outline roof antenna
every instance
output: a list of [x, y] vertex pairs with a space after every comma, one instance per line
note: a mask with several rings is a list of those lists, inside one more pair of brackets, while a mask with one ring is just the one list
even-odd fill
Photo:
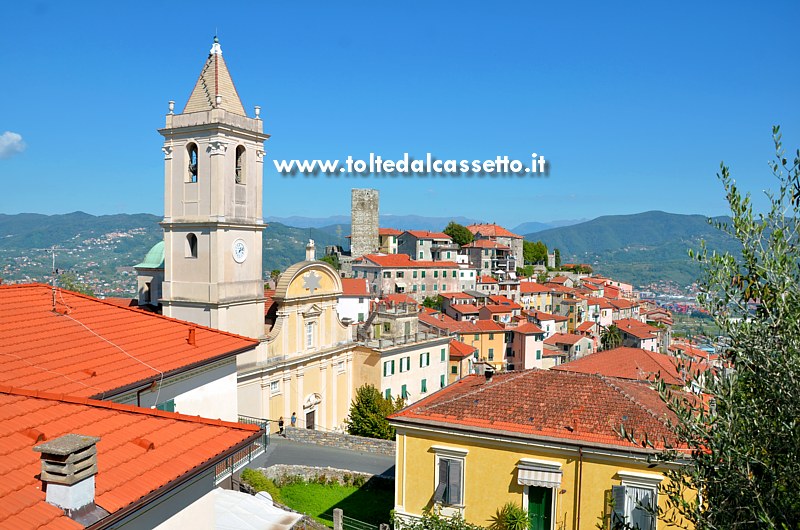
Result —
[[56, 266], [56, 251], [61, 251], [76, 250], [78, 249], [71, 249], [61, 248], [54, 244], [50, 248], [44, 249], [33, 249], [36, 250], [43, 250], [48, 253], [52, 254], [52, 273], [51, 280], [52, 302], [52, 311], [55, 312], [56, 310], [56, 288], [57, 290], [56, 282], [57, 276], [62, 272]]

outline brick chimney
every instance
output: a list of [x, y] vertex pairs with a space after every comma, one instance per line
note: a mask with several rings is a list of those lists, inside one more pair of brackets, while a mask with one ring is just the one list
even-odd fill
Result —
[[101, 438], [76, 434], [68, 434], [35, 446], [33, 450], [41, 453], [41, 478], [46, 494], [46, 501], [64, 510], [67, 516], [76, 519], [80, 514], [95, 510], [95, 476], [97, 472], [97, 455], [96, 444]]

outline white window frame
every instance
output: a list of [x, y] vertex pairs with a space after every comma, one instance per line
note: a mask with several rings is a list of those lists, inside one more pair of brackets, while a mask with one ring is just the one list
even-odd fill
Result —
[[315, 322], [311, 321], [307, 321], [305, 324], [305, 347], [307, 350], [314, 349], [315, 345], [314, 334], [314, 326]]
[[461, 475], [460, 479], [461, 503], [456, 505], [440, 504], [440, 513], [445, 516], [452, 516], [458, 514], [462, 515], [465, 507], [466, 493], [466, 460], [469, 450], [461, 448], [435, 445], [430, 447], [434, 454], [434, 473], [433, 490], [435, 491], [439, 482], [439, 463], [441, 459], [456, 460], [461, 461]]
[[[658, 507], [658, 494], [660, 487], [660, 483], [664, 480], [664, 475], [653, 473], [644, 473], [621, 470], [617, 472], [617, 476], [621, 482], [620, 486], [651, 490], [653, 495], [653, 503], [656, 508]], [[629, 498], [626, 492], [626, 499], [623, 510], [627, 521], [633, 509], [632, 500], [629, 506]], [[653, 516], [653, 525], [651, 529], [641, 529], [644, 530], [658, 530], [658, 518]]]
[[275, 379], [270, 381], [269, 382], [269, 387], [270, 395], [272, 396], [281, 394], [281, 386], [280, 381], [279, 379]]

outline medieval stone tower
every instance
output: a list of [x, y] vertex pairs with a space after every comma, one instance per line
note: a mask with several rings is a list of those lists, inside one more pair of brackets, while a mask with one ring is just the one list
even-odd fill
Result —
[[190, 97], [182, 113], [175, 114], [172, 101], [165, 128], [158, 131], [164, 136], [165, 172], [164, 248], [165, 266], [162, 301], [164, 315], [255, 338], [263, 337], [264, 289], [262, 270], [262, 233], [265, 227], [262, 211], [262, 190], [264, 142], [270, 135], [264, 134], [259, 107], [255, 107], [253, 118], [247, 116], [222, 55], [221, 46], [216, 38]]
[[375, 189], [351, 189], [351, 255], [354, 259], [363, 255], [376, 252], [380, 246], [379, 237], [379, 192]]

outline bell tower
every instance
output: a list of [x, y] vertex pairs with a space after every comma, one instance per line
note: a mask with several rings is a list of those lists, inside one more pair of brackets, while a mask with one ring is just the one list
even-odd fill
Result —
[[165, 127], [158, 132], [164, 137], [165, 173], [164, 239], [165, 245], [165, 266], [162, 303], [164, 315], [255, 338], [264, 336], [264, 287], [262, 272], [262, 233], [265, 227], [262, 210], [264, 141], [270, 137], [264, 133], [259, 107], [255, 107], [253, 118], [247, 116], [225, 62], [219, 42], [216, 36], [207, 59], [183, 112], [176, 114], [171, 100]]

